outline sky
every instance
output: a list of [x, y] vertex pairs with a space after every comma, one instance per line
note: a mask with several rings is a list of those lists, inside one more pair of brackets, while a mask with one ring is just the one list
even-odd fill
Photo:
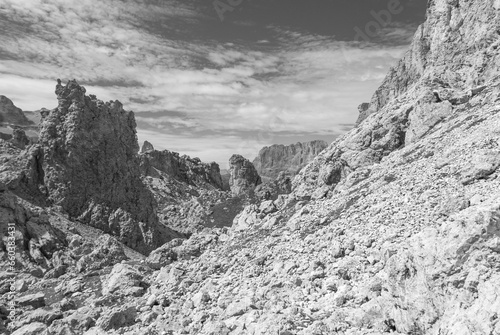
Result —
[[238, 153], [252, 160], [263, 146], [321, 139], [330, 142], [351, 129], [358, 115], [357, 105], [368, 101], [391, 67], [404, 55], [418, 26], [425, 20], [426, 0], [108, 0], [0, 0], [0, 94], [7, 96], [21, 109], [30, 111], [57, 106], [54, 88], [58, 77], [64, 82], [75, 79], [101, 100], [120, 100], [126, 109], [135, 112], [139, 142], [147, 140], [158, 149], [166, 149], [199, 158], [206, 162], [217, 161], [224, 169], [231, 154]]

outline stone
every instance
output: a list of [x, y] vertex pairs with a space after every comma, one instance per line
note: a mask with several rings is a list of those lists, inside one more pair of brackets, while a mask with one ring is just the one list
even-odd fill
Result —
[[141, 153], [145, 153], [149, 151], [154, 151], [154, 147], [150, 142], [146, 141], [145, 140], [141, 148]]
[[18, 128], [14, 128], [13, 131], [12, 135], [12, 139], [10, 141], [12, 144], [20, 149], [25, 150], [26, 146], [30, 144], [30, 140], [26, 135], [25, 131], [22, 129]]
[[38, 309], [28, 314], [26, 318], [23, 321], [26, 323], [42, 323], [48, 326], [55, 320], [57, 319], [61, 319], [63, 316], [63, 314], [57, 311], [51, 310]]
[[230, 303], [225, 310], [225, 312], [226, 316], [231, 317], [243, 315], [246, 312], [253, 306], [253, 300], [248, 297], [243, 298], [243, 299]]
[[168, 265], [178, 260], [178, 255], [174, 249], [182, 244], [184, 240], [180, 239], [174, 239], [161, 247], [152, 251], [146, 260], [146, 262], [151, 268], [159, 270], [163, 267]]
[[197, 293], [192, 297], [193, 304], [195, 308], [201, 307], [202, 305], [203, 304], [209, 301], [210, 301], [210, 296], [207, 292], [201, 291]]
[[15, 106], [13, 102], [10, 99], [3, 95], [0, 95], [0, 124], [6, 125], [29, 126], [34, 126], [34, 123], [28, 119], [21, 109]]

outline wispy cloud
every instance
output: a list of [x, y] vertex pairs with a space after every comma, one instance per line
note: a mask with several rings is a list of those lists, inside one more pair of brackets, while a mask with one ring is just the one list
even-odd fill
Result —
[[372, 44], [338, 41], [332, 36], [325, 36], [274, 26], [267, 26], [269, 39], [244, 39], [231, 41], [201, 40], [190, 35], [190, 28], [211, 21], [190, 3], [171, 0], [105, 0], [98, 3], [90, 0], [3, 0], [0, 4], [0, 29], [3, 35], [0, 50], [0, 93], [9, 96], [23, 109], [30, 110], [55, 106], [53, 91], [56, 77], [65, 80], [75, 78], [87, 87], [87, 91], [104, 100], [119, 99], [127, 109], [136, 111], [140, 140], [146, 139], [160, 148], [176, 150], [197, 156], [207, 161], [214, 160], [224, 164], [232, 153], [238, 152], [253, 157], [262, 146], [294, 138], [298, 140], [315, 136], [332, 139], [346, 131], [346, 124], [352, 124], [357, 116], [357, 104], [368, 100], [390, 65], [394, 64], [406, 48], [410, 29], [406, 26], [391, 26], [383, 35], [385, 39]]

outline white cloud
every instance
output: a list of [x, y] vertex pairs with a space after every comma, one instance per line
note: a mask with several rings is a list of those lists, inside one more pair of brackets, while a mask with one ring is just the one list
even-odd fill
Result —
[[[198, 156], [206, 160], [226, 161], [232, 153], [242, 153], [252, 158], [262, 146], [269, 145], [285, 131], [297, 137], [314, 134], [332, 136], [345, 132], [345, 124], [353, 123], [357, 116], [357, 105], [369, 99], [388, 69], [401, 55], [405, 47], [340, 42], [326, 36], [311, 35], [269, 27], [270, 35], [278, 34], [278, 45], [270, 39], [253, 42], [218, 43], [214, 41], [204, 42], [168, 37], [203, 17], [187, 5], [173, 0], [140, 0], [132, 1], [108, 0], [97, 3], [89, 0], [3, 0], [0, 4], [0, 20], [8, 17], [9, 23], [0, 23], [0, 28], [4, 28], [0, 53], [10, 55], [0, 62], [0, 93], [12, 98], [19, 107], [28, 110], [54, 106], [56, 102], [53, 90], [57, 77], [65, 80], [75, 78], [86, 85], [88, 93], [95, 94], [102, 100], [120, 99], [126, 109], [135, 111], [140, 125], [139, 138], [146, 139], [160, 147]], [[398, 41], [408, 39], [406, 27], [397, 27], [387, 33]], [[163, 111], [178, 111], [187, 117], [161, 116]], [[12, 23], [31, 27], [30, 31], [15, 28]], [[146, 112], [156, 112], [158, 116], [142, 116]], [[155, 23], [160, 16], [162, 20], [161, 28]]]

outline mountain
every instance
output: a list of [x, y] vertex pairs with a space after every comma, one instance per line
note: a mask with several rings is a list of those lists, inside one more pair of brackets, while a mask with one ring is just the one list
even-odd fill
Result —
[[171, 152], [167, 150], [161, 151], [154, 150], [154, 148], [149, 142], [145, 141], [141, 150], [141, 167], [144, 174], [153, 177], [158, 176], [158, 171], [161, 171], [179, 180], [188, 184], [200, 187], [212, 186], [217, 189], [223, 190], [223, 184], [219, 166], [217, 163], [213, 162], [209, 164], [203, 163], [197, 158], [192, 158], [186, 155], [180, 156], [179, 153]]
[[6, 125], [29, 126], [33, 126], [34, 122], [28, 119], [20, 108], [16, 107], [12, 101], [8, 98], [6, 96], [0, 95], [0, 125]]
[[255, 190], [255, 187], [261, 184], [262, 180], [254, 166], [249, 160], [238, 154], [235, 154], [230, 157], [229, 162], [229, 170], [230, 178], [229, 183], [231, 191], [234, 196], [240, 196], [251, 193]]
[[[5, 308], [0, 308], [0, 328], [4, 333], [25, 334], [170, 334], [454, 334], [487, 335], [500, 333], [499, 309], [500, 303], [500, 148], [498, 132], [500, 125], [500, 1], [430, 0], [425, 23], [418, 28], [407, 54], [388, 74], [368, 106], [363, 106], [357, 126], [327, 147], [294, 177], [290, 194], [279, 194], [276, 198], [248, 204], [235, 218], [231, 227], [205, 227], [187, 236], [171, 237], [145, 257], [122, 244], [152, 248], [161, 223], [151, 199], [160, 199], [162, 191], [175, 198], [177, 190], [162, 182], [199, 192], [197, 188], [156, 168], [157, 176], [141, 174], [132, 112], [125, 112], [118, 102], [104, 103], [85, 95], [84, 88], [73, 82], [58, 87], [60, 106], [44, 117], [40, 142], [23, 149], [0, 139], [0, 229], [6, 238], [0, 239], [0, 263], [7, 270], [13, 257], [17, 272], [1, 271], [0, 291], [7, 293], [14, 282], [16, 304], [23, 307], [22, 319], [8, 320]], [[231, 178], [243, 177], [250, 190], [258, 184], [258, 174], [242, 156], [232, 157]], [[90, 219], [102, 224], [114, 237], [93, 228], [76, 216], [84, 207], [93, 210]], [[143, 212], [151, 213], [151, 220], [138, 221]], [[100, 194], [86, 188], [78, 178], [85, 180]], [[124, 228], [121, 235], [112, 230], [114, 224]], [[0, 304], [7, 305], [6, 293], [0, 297]]]
[[324, 149], [328, 146], [328, 143], [318, 140], [309, 142], [299, 143], [288, 145], [274, 145], [262, 148], [259, 152], [258, 156], [252, 161], [260, 176], [273, 180], [277, 178], [280, 172], [284, 171], [293, 176], [296, 174]]

